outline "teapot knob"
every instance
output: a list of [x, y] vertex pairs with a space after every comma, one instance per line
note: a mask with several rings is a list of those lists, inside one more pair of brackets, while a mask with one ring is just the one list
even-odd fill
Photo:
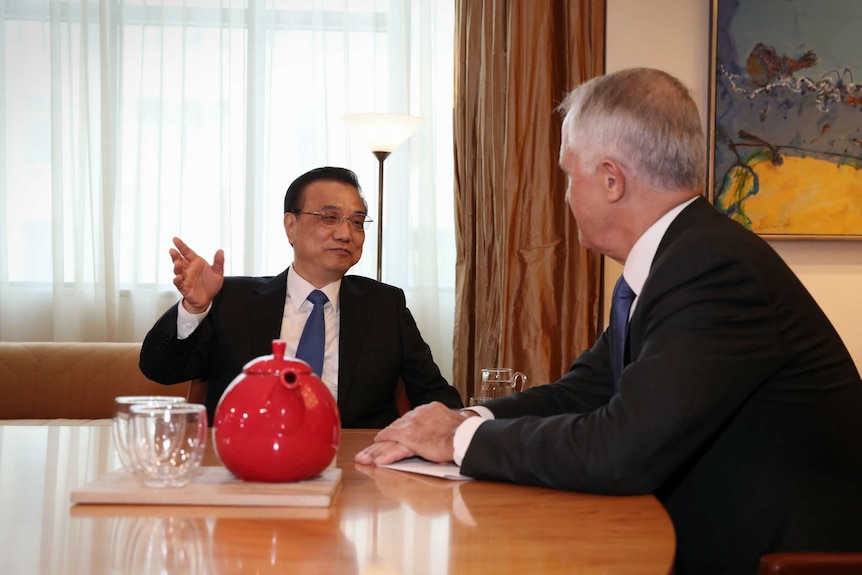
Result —
[[284, 358], [285, 351], [286, 347], [286, 342], [283, 340], [279, 340], [277, 339], [272, 341], [272, 347], [273, 355], [274, 359], [279, 360]]

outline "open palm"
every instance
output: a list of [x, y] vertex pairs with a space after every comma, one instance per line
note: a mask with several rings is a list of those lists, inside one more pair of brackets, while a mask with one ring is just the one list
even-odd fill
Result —
[[176, 248], [169, 251], [174, 265], [174, 272], [175, 276], [173, 282], [184, 299], [183, 304], [187, 310], [193, 313], [200, 313], [206, 310], [214, 297], [222, 288], [224, 281], [224, 253], [222, 249], [217, 250], [211, 265], [183, 242], [179, 237], [172, 240]]

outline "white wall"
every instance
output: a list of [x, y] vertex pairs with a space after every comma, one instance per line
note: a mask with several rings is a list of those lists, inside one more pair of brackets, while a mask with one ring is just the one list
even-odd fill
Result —
[[[705, 124], [708, 109], [710, 1], [705, 0], [607, 0], [606, 71], [611, 72], [633, 66], [648, 66], [662, 69], [678, 77], [691, 88]], [[858, 369], [862, 364], [862, 243], [855, 241], [781, 241], [770, 242], [797, 274], [830, 318], [853, 356]], [[606, 258], [605, 286], [605, 301], [610, 302], [612, 288], [622, 267]]]

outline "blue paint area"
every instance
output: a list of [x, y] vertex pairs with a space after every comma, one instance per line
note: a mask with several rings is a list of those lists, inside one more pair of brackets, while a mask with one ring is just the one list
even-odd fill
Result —
[[729, 214], [742, 211], [738, 203], [758, 191], [756, 180], [745, 195], [734, 189], [735, 200], [724, 196], [732, 179], [726, 175], [765, 157], [779, 166], [784, 156], [809, 157], [862, 168], [862, 88], [855, 85], [854, 74], [862, 74], [862, 51], [859, 47], [858, 23], [862, 20], [862, 3], [843, 0], [719, 0], [716, 34], [715, 123], [716, 138], [715, 163], [716, 203]]

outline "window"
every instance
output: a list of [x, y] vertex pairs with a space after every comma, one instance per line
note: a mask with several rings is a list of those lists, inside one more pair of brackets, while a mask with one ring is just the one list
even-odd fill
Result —
[[[353, 142], [340, 116], [361, 112], [409, 113], [424, 117], [423, 127], [386, 161], [383, 279], [406, 290], [409, 304], [444, 373], [450, 371], [454, 281], [454, 239], [452, 145], [452, 106], [454, 6], [437, 0], [45, 0], [6, 0], [0, 11], [3, 21], [0, 78], [0, 173], [0, 313], [0, 339], [140, 340], [158, 315], [177, 298], [168, 251], [173, 236], [179, 236], [209, 261], [217, 248], [226, 249], [226, 273], [234, 275], [276, 275], [293, 259], [282, 226], [282, 199], [288, 184], [301, 173], [319, 165], [343, 165], [357, 171], [372, 217], [376, 213], [377, 159], [358, 142]], [[351, 273], [375, 277], [377, 230], [373, 223], [366, 235], [365, 254]]]

